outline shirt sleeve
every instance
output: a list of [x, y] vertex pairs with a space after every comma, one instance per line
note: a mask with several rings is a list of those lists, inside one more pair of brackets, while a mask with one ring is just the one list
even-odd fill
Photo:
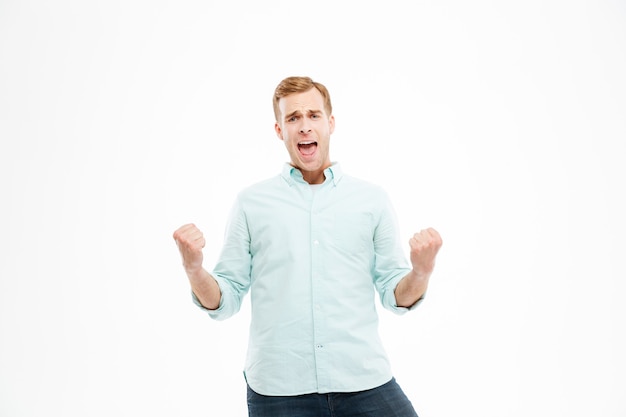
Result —
[[211, 273], [220, 287], [221, 295], [219, 307], [214, 310], [207, 309], [202, 306], [196, 296], [192, 293], [192, 299], [194, 303], [207, 312], [210, 317], [217, 320], [227, 319], [239, 311], [244, 297], [250, 289], [250, 271], [251, 267], [250, 238], [245, 212], [240, 197], [238, 197], [231, 211], [226, 228], [223, 247], [215, 267]]
[[399, 315], [403, 314], [417, 307], [421, 302], [423, 297], [410, 307], [401, 307], [397, 305], [394, 291], [399, 282], [410, 272], [411, 268], [399, 238], [399, 229], [395, 212], [387, 195], [384, 191], [380, 199], [382, 206], [379, 219], [374, 232], [374, 251], [375, 259], [373, 265], [373, 276], [375, 285], [380, 297], [381, 303], [383, 307]]

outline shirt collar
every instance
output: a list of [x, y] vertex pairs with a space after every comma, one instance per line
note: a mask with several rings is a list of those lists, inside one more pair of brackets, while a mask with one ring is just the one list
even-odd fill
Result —
[[[283, 179], [287, 182], [289, 186], [293, 185], [297, 182], [305, 182], [303, 178], [302, 172], [297, 168], [286, 162], [282, 170], [281, 175]], [[343, 176], [343, 171], [339, 163], [333, 162], [331, 166], [324, 170], [326, 181], [331, 180], [336, 187]]]

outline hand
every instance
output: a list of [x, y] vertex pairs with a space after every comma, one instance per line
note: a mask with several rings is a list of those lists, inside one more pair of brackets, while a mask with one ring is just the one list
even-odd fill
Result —
[[411, 249], [410, 254], [410, 258], [414, 271], [421, 277], [426, 277], [430, 275], [434, 269], [436, 256], [442, 244], [442, 240], [438, 232], [432, 228], [428, 228], [417, 233], [408, 241]]
[[187, 273], [193, 273], [202, 269], [203, 255], [202, 250], [206, 242], [202, 232], [193, 224], [187, 224], [176, 230], [173, 235], [183, 260], [183, 265]]

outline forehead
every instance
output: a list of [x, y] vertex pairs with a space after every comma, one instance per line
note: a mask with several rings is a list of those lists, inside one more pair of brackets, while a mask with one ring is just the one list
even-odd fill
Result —
[[324, 100], [322, 95], [315, 87], [305, 92], [291, 94], [280, 99], [278, 105], [283, 115], [292, 113], [297, 111], [304, 112], [308, 112], [313, 110], [318, 111], [324, 111]]

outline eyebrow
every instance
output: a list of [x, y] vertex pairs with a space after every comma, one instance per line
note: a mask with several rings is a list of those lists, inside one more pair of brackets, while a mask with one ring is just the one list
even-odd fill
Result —
[[[299, 110], [295, 110], [295, 111], [285, 115], [285, 120], [287, 120], [292, 117], [298, 115], [302, 114], [301, 113]], [[310, 110], [306, 112], [309, 114], [323, 113], [322, 112], [321, 110]]]

